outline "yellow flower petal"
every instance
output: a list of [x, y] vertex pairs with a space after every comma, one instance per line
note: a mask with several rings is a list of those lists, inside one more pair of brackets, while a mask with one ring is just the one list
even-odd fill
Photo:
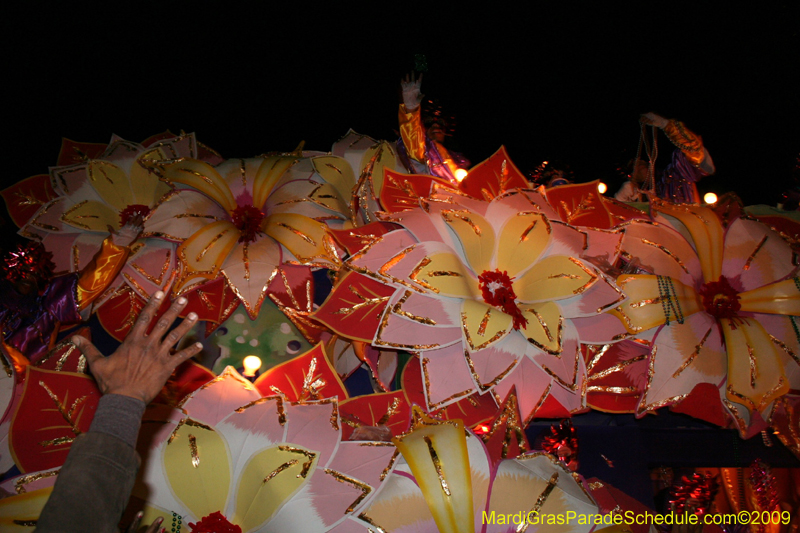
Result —
[[443, 296], [471, 299], [479, 294], [477, 282], [469, 273], [458, 256], [451, 253], [437, 253], [425, 257], [412, 271], [408, 276], [412, 281]]
[[226, 504], [231, 483], [230, 458], [223, 438], [211, 428], [199, 423], [188, 420], [175, 431], [171, 440], [164, 448], [163, 459], [165, 473], [174, 494], [198, 519], [217, 511], [224, 510]]
[[282, 155], [266, 157], [259, 167], [253, 182], [253, 205], [261, 209], [274, 188], [284, 174], [299, 158], [295, 156]]
[[125, 172], [115, 165], [109, 162], [101, 160], [91, 160], [87, 166], [87, 174], [91, 182], [93, 187], [104, 200], [119, 211], [123, 209], [134, 202], [134, 196], [130, 186], [131, 182]]
[[761, 410], [774, 400], [789, 392], [789, 383], [785, 376], [780, 355], [776, 346], [764, 328], [758, 321], [750, 318], [743, 321], [728, 319], [720, 319], [725, 340], [728, 357], [728, 376], [726, 389], [728, 400], [744, 405], [750, 410]]
[[143, 153], [132, 166], [130, 172], [130, 184], [133, 193], [134, 199], [132, 203], [151, 206], [170, 190], [169, 186], [158, 178], [158, 176], [139, 163], [142, 159], [159, 160], [167, 159], [159, 149]]
[[536, 262], [549, 242], [551, 230], [550, 224], [546, 217], [539, 213], [530, 213], [522, 212], [510, 218], [502, 229], [500, 235], [496, 262], [498, 270], [507, 272], [511, 279], [530, 265]]
[[543, 302], [545, 303], [527, 306], [521, 306], [524, 316], [528, 321], [527, 326], [520, 330], [530, 343], [551, 354], [560, 354], [562, 347], [562, 332], [563, 320], [558, 306], [553, 302]]
[[673, 217], [680, 221], [688, 230], [701, 263], [701, 267], [705, 282], [717, 281], [721, 275], [724, 239], [724, 231], [717, 215], [709, 208], [684, 204], [678, 205], [663, 203], [654, 207], [658, 212]]
[[524, 274], [519, 278], [513, 281], [513, 288], [518, 300], [524, 302], [534, 302], [558, 300], [571, 297], [581, 293], [594, 283], [597, 278], [596, 274], [583, 265], [582, 261], [566, 256], [550, 256], [536, 263]]
[[800, 315], [800, 292], [793, 278], [771, 284], [739, 294], [741, 311], [796, 316]]
[[200, 229], [183, 242], [178, 249], [178, 256], [183, 263], [184, 269], [180, 279], [176, 284], [175, 290], [179, 290], [187, 281], [196, 277], [202, 277], [208, 279], [212, 279], [216, 277], [222, 265], [237, 243], [240, 233], [230, 221], [216, 221]]
[[230, 213], [236, 208], [237, 204], [228, 185], [215, 169], [206, 163], [198, 160], [186, 159], [170, 165], [165, 169], [164, 178], [169, 182], [187, 185], [202, 192], [214, 200]]
[[512, 325], [513, 319], [507, 314], [483, 303], [475, 300], [465, 299], [462, 306], [462, 327], [471, 350], [476, 351], [482, 349], [506, 335]]
[[425, 416], [415, 405], [414, 409], [415, 419], [422, 421], [408, 434], [394, 438], [393, 441], [408, 464], [423, 494], [436, 523], [438, 531], [446, 533], [462, 533], [474, 530], [472, 487], [469, 460], [464, 427], [462, 420], [451, 420], [447, 422], [440, 422]]
[[463, 209], [445, 209], [440, 212], [444, 220], [455, 233], [461, 243], [469, 265], [477, 275], [492, 268], [492, 262], [495, 251], [495, 235], [491, 224], [481, 216], [474, 212]]
[[264, 232], [282, 244], [300, 261], [304, 263], [323, 263], [337, 265], [341, 262], [338, 257], [331, 237], [328, 233], [324, 224], [302, 215], [287, 213], [277, 213], [267, 217], [263, 225]]
[[109, 225], [116, 230], [120, 228], [120, 221], [119, 212], [104, 204], [91, 200], [87, 200], [77, 204], [65, 212], [61, 217], [64, 222], [86, 230], [107, 233]]
[[[355, 182], [355, 178], [353, 170], [346, 160], [340, 157], [334, 156], [321, 156], [313, 159], [313, 165], [315, 169], [325, 181], [334, 187], [338, 193], [339, 197], [347, 204], [350, 199]], [[347, 213], [346, 209], [343, 213]]]
[[252, 531], [269, 520], [298, 489], [310, 479], [317, 465], [319, 455], [295, 445], [266, 449], [254, 455], [243, 469], [236, 492], [236, 508], [232, 523], [241, 527], [243, 531]]
[[[666, 319], [657, 277], [653, 275], [623, 275], [618, 277], [617, 282], [628, 297], [627, 301], [609, 312], [621, 320], [629, 332], [634, 334], [664, 324]], [[675, 297], [666, 302], [670, 315], [670, 322], [676, 322], [702, 309], [693, 288], [687, 286], [672, 278], [662, 278], [671, 280], [670, 295], [674, 289], [677, 299], [677, 303]]]

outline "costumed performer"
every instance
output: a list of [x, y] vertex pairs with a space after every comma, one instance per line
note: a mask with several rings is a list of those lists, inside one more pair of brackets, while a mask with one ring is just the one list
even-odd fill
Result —
[[409, 172], [417, 174], [429, 174], [448, 180], [456, 186], [460, 180], [455, 176], [458, 169], [469, 169], [470, 163], [462, 154], [449, 151], [443, 144], [447, 135], [448, 123], [440, 107], [435, 105], [429, 100], [423, 110], [423, 95], [421, 91], [422, 74], [416, 79], [413, 73], [401, 80], [403, 102], [399, 107], [398, 117], [401, 136], [397, 143], [398, 155]]
[[0, 282], [0, 293], [4, 294], [0, 302], [0, 328], [2, 332], [2, 341], [18, 366], [41, 360], [55, 344], [60, 325], [70, 325], [88, 319], [92, 310], [91, 304], [100, 296], [119, 273], [128, 257], [131, 245], [142, 231], [142, 215], [135, 215], [117, 232], [111, 231], [109, 237], [104, 240], [100, 250], [82, 271], [53, 277], [52, 253], [46, 251], [41, 243], [32, 241], [6, 253], [0, 266], [4, 278]]
[[[670, 164], [663, 170], [655, 174], [657, 197], [676, 203], [701, 203], [696, 184], [703, 176], [714, 174], [715, 168], [712, 158], [704, 146], [701, 137], [691, 131], [680, 121], [673, 119], [667, 119], [651, 112], [644, 114], [639, 118], [642, 123], [655, 126], [662, 130], [677, 149], [673, 151]], [[648, 170], [647, 163], [638, 159], [634, 164], [631, 181], [644, 183]]]

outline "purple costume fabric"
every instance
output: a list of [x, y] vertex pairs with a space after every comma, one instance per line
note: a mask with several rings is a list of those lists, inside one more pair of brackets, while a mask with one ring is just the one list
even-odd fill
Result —
[[[415, 161], [409, 156], [408, 151], [401, 137], [396, 142], [397, 153], [400, 160], [407, 170], [412, 173], [433, 175], [447, 180], [453, 183], [458, 183], [439, 152], [434, 142], [425, 136], [425, 153], [428, 161], [426, 166], [424, 163]], [[469, 160], [461, 154], [450, 150], [449, 154], [456, 165], [460, 168], [469, 168], [470, 164]]]
[[28, 296], [22, 295], [8, 285], [0, 302], [0, 320], [5, 342], [17, 349], [32, 362], [37, 362], [46, 354], [51, 335], [59, 323], [69, 324], [81, 321], [76, 300], [78, 277], [75, 273], [53, 278], [41, 295]]
[[656, 185], [659, 198], [668, 200], [674, 203], [695, 203], [700, 200], [697, 196], [695, 183], [709, 174], [701, 169], [694, 166], [679, 149], [673, 151], [671, 163], [658, 175]]

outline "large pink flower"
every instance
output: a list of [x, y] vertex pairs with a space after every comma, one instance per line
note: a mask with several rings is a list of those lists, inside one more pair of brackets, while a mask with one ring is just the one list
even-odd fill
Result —
[[[476, 392], [483, 393], [493, 390], [496, 396], [505, 397], [516, 384], [523, 416], [529, 420], [550, 396], [559, 416], [584, 409], [584, 363], [580, 353], [577, 320], [594, 316], [623, 299], [618, 289], [581, 255], [615, 255], [614, 242], [618, 245], [621, 234], [610, 234], [600, 247], [588, 246], [586, 233], [556, 221], [543, 214], [535, 202], [542, 199], [532, 192], [513, 191], [488, 202], [467, 199], [469, 207], [448, 201], [421, 201], [423, 207], [387, 216], [386, 220], [403, 227], [375, 238], [365, 251], [355, 254], [344, 266], [374, 279], [392, 290], [376, 332], [368, 332], [375, 347], [403, 349], [420, 353], [429, 410], [442, 407]], [[351, 309], [345, 306], [348, 287], [340, 287], [316, 315], [319, 320], [351, 313], [370, 303], [369, 295], [357, 294]], [[602, 333], [595, 332], [593, 341], [604, 341]]]
[[177, 293], [184, 293], [199, 283], [224, 275], [228, 283], [243, 303], [251, 317], [255, 318], [271, 281], [283, 262], [300, 262], [304, 264], [330, 266], [337, 263], [335, 250], [325, 228], [327, 224], [339, 228], [348, 223], [348, 208], [342, 194], [352, 182], [352, 171], [345, 160], [332, 156], [305, 157], [299, 153], [227, 160], [215, 167], [194, 159], [179, 160], [164, 169], [165, 179], [179, 188], [169, 199], [161, 204], [147, 221], [144, 234], [179, 242], [178, 255], [181, 262], [181, 273], [174, 288]]
[[655, 222], [632, 222], [627, 226], [622, 251], [628, 254], [636, 268], [651, 274], [622, 275], [617, 280], [630, 299], [610, 313], [616, 315], [632, 335], [652, 341], [646, 387], [639, 406], [639, 414], [683, 401], [700, 385], [719, 390], [721, 402], [743, 434], [756, 432], [769, 417], [776, 399], [793, 389], [800, 389], [800, 334], [796, 318], [800, 313], [800, 284], [791, 247], [780, 235], [761, 223], [741, 217], [725, 226], [710, 208], [661, 204], [652, 207], [656, 213]]
[[390, 468], [395, 448], [389, 443], [342, 441], [336, 399], [292, 403], [278, 396], [265, 398], [245, 379], [229, 366], [219, 377], [197, 390], [182, 403], [180, 411], [156, 408], [145, 414], [141, 442], [150, 442], [147, 460], [133, 494], [147, 501], [144, 521], [148, 523], [158, 515], [176, 517], [183, 525], [218, 520], [241, 527], [242, 531], [300, 531], [317, 532], [348, 530], [356, 525], [351, 522], [372, 498]]
[[[198, 146], [193, 133], [167, 138], [143, 145], [114, 137], [103, 153], [96, 158], [72, 165], [50, 168], [50, 182], [58, 196], [43, 206], [23, 228], [22, 233], [41, 237], [46, 248], [52, 252], [57, 272], [74, 272], [83, 269], [92, 259], [109, 233], [108, 227], [118, 231], [132, 214], [140, 212], [146, 219], [151, 212], [173, 189], [161, 180], [155, 165], [180, 157], [197, 157]], [[94, 304], [97, 308], [125, 284], [146, 300], [151, 294], [168, 286], [177, 262], [174, 244], [158, 239], [141, 238], [134, 243], [126, 264], [107, 290]]]

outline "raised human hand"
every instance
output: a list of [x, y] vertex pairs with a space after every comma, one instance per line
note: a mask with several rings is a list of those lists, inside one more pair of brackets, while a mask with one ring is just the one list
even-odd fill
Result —
[[151, 298], [140, 314], [132, 330], [115, 352], [106, 358], [88, 339], [75, 335], [71, 340], [85, 357], [101, 392], [105, 394], [119, 394], [139, 399], [147, 404], [156, 397], [176, 367], [202, 350], [201, 343], [195, 343], [173, 355], [170, 350], [177, 344], [196, 322], [198, 317], [195, 313], [189, 313], [182, 323], [167, 334], [167, 331], [187, 302], [183, 297], [177, 299], [155, 325], [151, 333], [146, 333], [164, 298], [163, 292], [158, 291]]
[[114, 230], [112, 226], [108, 225], [109, 233], [111, 234], [112, 240], [117, 246], [130, 246], [139, 236], [143, 230], [143, 217], [141, 213], [136, 213], [128, 219], [128, 220], [118, 231]]
[[669, 120], [664, 118], [659, 115], [652, 112], [648, 112], [640, 116], [640, 122], [658, 127], [658, 128], [663, 129], [669, 124]]
[[424, 96], [421, 92], [422, 73], [420, 73], [418, 79], [412, 71], [401, 80], [401, 86], [403, 98], [403, 102], [407, 111], [413, 111], [418, 108]]

